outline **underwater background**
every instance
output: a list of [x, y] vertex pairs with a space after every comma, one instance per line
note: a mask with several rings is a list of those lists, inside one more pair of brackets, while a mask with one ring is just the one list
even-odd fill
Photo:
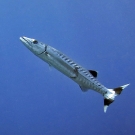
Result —
[[[78, 0], [75, 1], [71, 0], [28, 0], [30, 1], [22, 0], [1, 0], [0, 3], [0, 135], [102, 135], [135, 135], [135, 0], [115, 0], [111, 1], [103, 0], [84, 0], [86, 1]], [[124, 90], [120, 96], [116, 97], [114, 103], [110, 105], [106, 114], [103, 110], [103, 96], [92, 90], [86, 92], [82, 92], [78, 85], [55, 69], [53, 68], [49, 69], [48, 65], [30, 52], [19, 40], [20, 35], [36, 39], [52, 46], [65, 54], [85, 68], [98, 71], [98, 80], [108, 88], [114, 88], [129, 83], [131, 84]]]

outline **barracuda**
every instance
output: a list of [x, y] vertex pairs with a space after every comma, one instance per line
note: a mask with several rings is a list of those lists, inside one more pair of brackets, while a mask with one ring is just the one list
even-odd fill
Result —
[[78, 84], [83, 92], [85, 92], [91, 89], [103, 95], [104, 99], [104, 112], [108, 111], [107, 110], [107, 107], [112, 103], [117, 95], [121, 95], [120, 94], [124, 88], [126, 88], [129, 84], [124, 85], [117, 88], [111, 89], [106, 88], [106, 87], [97, 81], [97, 71], [92, 70], [88, 70], [78, 64], [61, 52], [52, 47], [34, 39], [25, 37], [20, 37], [20, 39], [25, 46], [32, 52], [41, 59], [61, 72]]

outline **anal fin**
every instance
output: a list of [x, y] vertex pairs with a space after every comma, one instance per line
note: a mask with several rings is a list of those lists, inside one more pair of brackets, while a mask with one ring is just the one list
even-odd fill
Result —
[[81, 86], [80, 87], [83, 92], [89, 91], [88, 90], [88, 88]]

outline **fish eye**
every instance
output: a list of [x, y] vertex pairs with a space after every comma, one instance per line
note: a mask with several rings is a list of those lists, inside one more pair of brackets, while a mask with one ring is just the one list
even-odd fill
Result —
[[34, 40], [33, 43], [36, 44], [39, 42], [36, 40]]

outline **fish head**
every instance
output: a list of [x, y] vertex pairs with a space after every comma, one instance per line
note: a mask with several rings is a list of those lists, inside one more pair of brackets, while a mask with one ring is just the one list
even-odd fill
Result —
[[38, 55], [44, 52], [45, 50], [46, 45], [39, 41], [35, 39], [26, 37], [22, 36], [24, 37], [20, 37], [20, 39], [25, 46], [32, 52], [36, 55]]

